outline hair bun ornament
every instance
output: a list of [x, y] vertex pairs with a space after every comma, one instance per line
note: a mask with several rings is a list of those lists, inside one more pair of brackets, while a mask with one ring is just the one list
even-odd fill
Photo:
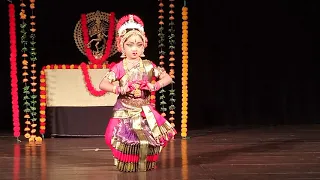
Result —
[[117, 25], [116, 27], [119, 36], [123, 36], [126, 32], [127, 29], [136, 29], [140, 31], [142, 33], [144, 33], [144, 24], [142, 20], [137, 16], [132, 14], [130, 14], [125, 16], [124, 16], [119, 20]]

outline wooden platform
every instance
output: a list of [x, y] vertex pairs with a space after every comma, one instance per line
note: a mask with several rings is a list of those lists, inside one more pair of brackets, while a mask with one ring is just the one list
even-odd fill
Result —
[[223, 128], [190, 132], [191, 139], [183, 140], [178, 138], [171, 142], [162, 154], [156, 170], [148, 172], [130, 173], [122, 173], [115, 170], [111, 153], [105, 144], [103, 138], [63, 138], [47, 139], [40, 145], [30, 144], [25, 142], [17, 143], [14, 138], [2, 136], [0, 140], [0, 180], [7, 180], [124, 180], [206, 180], [210, 179], [219, 180], [288, 180], [310, 180], [320, 179], [320, 125], [300, 126], [287, 126], [231, 129]]

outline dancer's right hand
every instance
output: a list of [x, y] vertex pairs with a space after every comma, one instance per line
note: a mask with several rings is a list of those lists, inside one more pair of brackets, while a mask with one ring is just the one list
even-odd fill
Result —
[[120, 94], [124, 95], [125, 94], [130, 91], [129, 86], [128, 88], [128, 84], [127, 82], [124, 86], [120, 87]]

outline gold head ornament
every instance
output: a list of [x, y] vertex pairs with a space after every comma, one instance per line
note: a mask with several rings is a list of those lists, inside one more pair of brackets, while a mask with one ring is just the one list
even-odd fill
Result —
[[117, 26], [117, 31], [118, 35], [117, 38], [116, 38], [118, 51], [123, 53], [122, 57], [124, 57], [123, 49], [124, 47], [124, 43], [128, 37], [129, 37], [132, 35], [139, 35], [142, 39], [144, 43], [144, 48], [148, 47], [147, 46], [148, 40], [145, 34], [144, 28], [144, 24], [142, 20], [137, 16], [132, 14], [128, 14], [130, 15], [123, 16], [123, 17], [119, 19]]

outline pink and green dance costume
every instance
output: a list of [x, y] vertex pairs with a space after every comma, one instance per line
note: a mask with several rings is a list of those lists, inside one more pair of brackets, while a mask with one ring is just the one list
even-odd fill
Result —
[[127, 83], [132, 91], [124, 95], [119, 94], [114, 109], [113, 116], [110, 120], [105, 135], [106, 144], [111, 148], [115, 162], [114, 161], [116, 167], [119, 171], [128, 172], [146, 171], [154, 169], [160, 153], [162, 149], [166, 146], [167, 142], [173, 138], [176, 133], [175, 129], [170, 124], [165, 118], [160, 115], [150, 103], [150, 92], [146, 87], [146, 83], [151, 81], [154, 76], [159, 78], [160, 71], [150, 60], [140, 60], [140, 66], [127, 70], [125, 62], [127, 61], [123, 60], [112, 67], [105, 77], [109, 79], [110, 82], [119, 81], [119, 85], [120, 87]]

